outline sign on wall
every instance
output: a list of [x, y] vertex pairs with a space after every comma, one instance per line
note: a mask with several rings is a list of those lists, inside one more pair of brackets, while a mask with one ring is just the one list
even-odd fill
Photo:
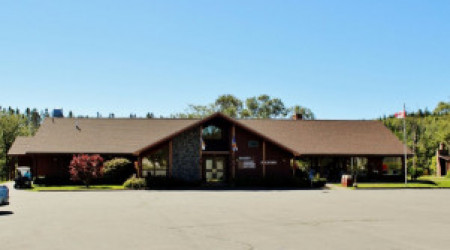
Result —
[[265, 161], [261, 161], [261, 164], [270, 165], [277, 165], [277, 161], [275, 160], [267, 160]]
[[238, 160], [238, 167], [241, 169], [254, 169], [256, 168], [256, 164], [252, 157], [246, 156], [244, 157], [239, 157]]
[[259, 142], [255, 140], [249, 140], [248, 143], [248, 147], [251, 148], [258, 148], [259, 146]]

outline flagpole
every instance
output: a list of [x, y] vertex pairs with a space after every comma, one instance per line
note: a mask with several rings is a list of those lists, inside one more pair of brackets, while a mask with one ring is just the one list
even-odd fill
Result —
[[404, 144], [404, 159], [405, 177], [405, 187], [407, 184], [407, 149], [406, 132], [406, 116], [405, 105], [404, 103], [403, 114], [403, 126]]

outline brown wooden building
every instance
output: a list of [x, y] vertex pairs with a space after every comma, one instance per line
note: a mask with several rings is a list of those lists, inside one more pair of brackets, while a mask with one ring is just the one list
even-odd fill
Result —
[[402, 162], [403, 144], [379, 121], [276, 120], [264, 119], [241, 120], [233, 119], [219, 112], [204, 119], [89, 119], [67, 118], [47, 118], [43, 123], [34, 137], [27, 138], [21, 137], [17, 138], [9, 152], [18, 165], [26, 165], [31, 167], [33, 176], [55, 176], [61, 178], [68, 178], [68, 165], [73, 154], [84, 153], [96, 153], [109, 157], [121, 156], [129, 158], [136, 162], [138, 176], [158, 176], [188, 182], [225, 183], [240, 179], [255, 179], [270, 178], [281, 179], [293, 177], [299, 169], [307, 169], [331, 181], [338, 181], [341, 175], [351, 172], [356, 167], [361, 176], [369, 178], [381, 178], [393, 176], [401, 176], [403, 172]]
[[436, 176], [438, 176], [439, 177], [448, 175], [448, 174], [450, 170], [450, 158], [449, 151], [442, 142], [439, 146], [438, 150], [436, 152]]

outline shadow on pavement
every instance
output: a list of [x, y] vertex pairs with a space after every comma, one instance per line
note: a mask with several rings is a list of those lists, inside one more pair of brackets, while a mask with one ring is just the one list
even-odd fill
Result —
[[0, 216], [5, 216], [15, 214], [11, 211], [0, 211]]
[[167, 188], [161, 187], [154, 187], [152, 188], [144, 189], [147, 191], [174, 191], [181, 192], [185, 191], [187, 192], [191, 191], [214, 192], [268, 192], [275, 191], [273, 192], [286, 191], [295, 191], [299, 190], [308, 191], [315, 191], [319, 190], [328, 191], [331, 189], [327, 187], [317, 188], [301, 188], [279, 187], [272, 187], [274, 188], [268, 187], [165, 187]]

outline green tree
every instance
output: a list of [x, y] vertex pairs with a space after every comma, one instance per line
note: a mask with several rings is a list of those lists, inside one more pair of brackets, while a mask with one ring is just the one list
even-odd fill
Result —
[[437, 106], [434, 110], [433, 113], [437, 115], [449, 114], [450, 112], [450, 102], [439, 102]]
[[3, 164], [0, 168], [2, 175], [4, 175], [8, 172], [9, 166], [9, 158], [7, 157], [7, 153], [12, 145], [14, 141], [17, 136], [24, 136], [30, 134], [30, 130], [27, 124], [28, 124], [26, 117], [23, 115], [15, 114], [15, 112], [9, 112], [0, 111], [0, 159]]
[[35, 107], [31, 112], [31, 124], [34, 130], [38, 130], [37, 129], [40, 125], [42, 119], [39, 113]]
[[187, 110], [183, 113], [178, 113], [170, 116], [173, 118], [187, 118], [191, 119], [196, 118], [203, 118], [212, 114], [216, 111], [215, 110], [214, 104], [206, 105], [196, 105], [190, 104]]
[[[183, 113], [178, 113], [170, 116], [174, 118], [202, 118], [210, 115], [216, 112], [221, 112], [229, 116], [236, 118], [282, 118], [295, 111], [295, 108], [286, 108], [282, 100], [278, 98], [273, 98], [267, 95], [263, 95], [247, 98], [244, 102], [238, 98], [230, 94], [226, 94], [218, 97], [214, 103], [206, 105], [196, 105], [190, 104], [187, 110]], [[300, 112], [304, 115], [305, 119], [314, 119], [314, 113], [306, 107], [299, 106], [298, 112]]]
[[224, 94], [226, 95], [222, 95], [217, 98], [214, 104], [214, 107], [215, 111], [221, 112], [229, 116], [237, 118], [241, 113], [242, 111], [243, 106], [243, 102], [239, 99], [234, 96], [229, 94]]
[[[450, 113], [443, 112], [443, 102], [440, 102], [433, 113], [428, 112], [424, 112], [420, 110], [416, 112], [410, 112], [406, 120], [407, 144], [409, 148], [413, 151], [414, 157], [408, 160], [409, 168], [409, 172], [413, 175], [419, 175], [422, 173], [432, 174], [435, 170], [433, 164], [433, 158], [440, 143], [444, 143], [450, 149]], [[382, 119], [384, 123], [399, 139], [403, 141], [403, 120], [391, 117]]]
[[277, 98], [272, 98], [267, 95], [261, 95], [257, 97], [246, 98], [246, 116], [254, 118], [275, 118], [286, 117], [289, 111], [285, 106], [281, 99]]

